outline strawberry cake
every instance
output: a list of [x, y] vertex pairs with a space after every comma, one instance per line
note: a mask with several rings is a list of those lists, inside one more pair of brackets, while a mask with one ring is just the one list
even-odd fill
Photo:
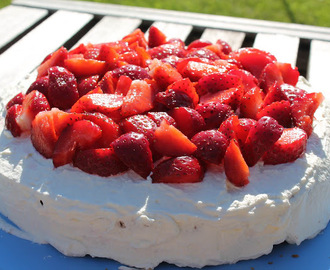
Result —
[[71, 50], [62, 47], [46, 57], [37, 70], [13, 89], [7, 89], [2, 94], [1, 106], [0, 165], [0, 211], [21, 229], [21, 235], [37, 243], [49, 243], [65, 255], [110, 258], [130, 266], [152, 268], [164, 261], [181, 266], [199, 267], [231, 263], [270, 253], [274, 245], [285, 241], [296, 244], [313, 237], [326, 227], [330, 217], [330, 118], [329, 103], [320, 92], [314, 92], [295, 67], [277, 61], [272, 54], [253, 48], [242, 48], [234, 52], [227, 43], [219, 39], [216, 44], [200, 39], [187, 45], [179, 39], [168, 39], [157, 27], [150, 27], [148, 38], [138, 29], [116, 42], [97, 44], [83, 44]]

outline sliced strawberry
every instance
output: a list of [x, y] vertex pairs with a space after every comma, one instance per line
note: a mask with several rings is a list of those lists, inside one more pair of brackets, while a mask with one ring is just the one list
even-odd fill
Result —
[[152, 25], [149, 29], [148, 44], [149, 47], [151, 48], [159, 46], [165, 43], [166, 43], [167, 38], [165, 34], [160, 30], [156, 27]]
[[232, 69], [228, 71], [228, 74], [236, 76], [240, 78], [244, 87], [244, 93], [257, 86], [258, 86], [258, 81], [255, 76], [254, 76], [249, 72], [245, 70], [241, 69]]
[[284, 63], [276, 62], [276, 66], [277, 65], [281, 72], [284, 83], [286, 83], [294, 86], [297, 84], [300, 74], [297, 67], [292, 67], [291, 64], [287, 63]]
[[199, 95], [202, 95], [208, 93], [214, 93], [220, 91], [226, 90], [232, 88], [238, 87], [241, 83], [242, 82], [240, 78], [238, 76], [226, 73], [217, 73], [213, 74], [207, 75], [198, 80], [198, 83], [196, 87], [197, 90]]
[[197, 133], [205, 128], [206, 125], [203, 117], [195, 110], [191, 108], [187, 107], [177, 107], [173, 109], [168, 113], [173, 117], [174, 121], [175, 119], [176, 126], [181, 132], [189, 138], [190, 138]]
[[69, 58], [64, 61], [64, 66], [77, 77], [86, 77], [96, 75], [103, 75], [107, 70], [107, 63], [104, 61], [97, 60], [93, 59], [77, 58]]
[[18, 122], [18, 119], [22, 113], [22, 105], [20, 104], [12, 104], [14, 105], [10, 106], [6, 114], [5, 121], [5, 125], [6, 127], [11, 133], [14, 137], [20, 137], [23, 132]]
[[176, 127], [176, 123], [173, 117], [171, 116], [166, 112], [159, 111], [161, 112], [149, 112], [147, 113], [148, 117], [149, 117], [155, 122], [157, 126], [160, 126], [161, 122], [165, 119], [168, 123]]
[[105, 43], [101, 45], [98, 59], [107, 63], [108, 69], [112, 70], [118, 67], [118, 63], [119, 59], [120, 56], [118, 52], [113, 48], [111, 43]]
[[294, 100], [298, 98], [299, 99], [304, 99], [307, 93], [308, 93], [306, 90], [293, 86], [289, 84], [283, 84], [279, 86], [282, 94], [285, 98], [282, 98], [288, 100], [292, 103], [293, 101]]
[[96, 144], [97, 146], [102, 148], [105, 147], [109, 147], [112, 142], [120, 136], [120, 130], [119, 125], [110, 118], [105, 115], [101, 113], [95, 112], [97, 113], [85, 113], [81, 115], [82, 119], [83, 119], [91, 121], [100, 127], [102, 131], [102, 135]]
[[264, 96], [261, 89], [258, 87], [256, 87], [249, 90], [249, 91], [245, 93], [241, 100], [240, 109], [240, 113], [241, 117], [248, 118], [256, 119], [256, 116], [259, 110], [263, 103], [263, 100]]
[[94, 45], [90, 43], [86, 46], [86, 50], [83, 54], [85, 59], [92, 59], [97, 60], [99, 59], [100, 51], [100, 46]]
[[86, 52], [87, 48], [85, 44], [81, 44], [79, 45], [75, 48], [70, 50], [68, 53], [69, 57], [70, 55], [79, 54], [84, 54]]
[[[38, 74], [37, 78], [47, 75], [48, 71], [49, 68], [55, 66], [64, 66], [64, 62], [67, 57], [68, 53], [66, 48], [62, 47], [56, 51], [48, 56], [46, 60], [37, 68]], [[32, 90], [36, 90], [38, 89], [34, 89]]]
[[120, 76], [117, 82], [115, 93], [115, 94], [119, 94], [124, 96], [127, 95], [128, 92], [132, 83], [132, 79], [129, 77], [125, 75], [121, 75], [123, 76]]
[[133, 132], [129, 132], [122, 135], [112, 143], [115, 152], [119, 159], [128, 167], [134, 171], [142, 177], [145, 178], [149, 175], [153, 168], [152, 152], [151, 152], [148, 140], [143, 134]]
[[193, 41], [187, 46], [187, 50], [190, 51], [192, 49], [197, 48], [201, 48], [205, 47], [209, 45], [212, 45], [212, 42], [205, 40], [201, 39], [197, 39]]
[[90, 94], [82, 96], [71, 108], [71, 112], [81, 113], [84, 112], [99, 112], [110, 117], [116, 121], [119, 117], [119, 112], [121, 107], [123, 103], [123, 98], [121, 95], [111, 94], [100, 94], [96, 93], [94, 94]]
[[75, 76], [71, 72], [66, 69], [62, 67], [55, 66], [48, 69], [48, 73], [49, 79], [48, 98], [51, 105], [64, 110], [69, 109], [77, 101], [79, 97], [79, 93], [77, 87], [77, 82]]
[[87, 120], [82, 120], [75, 122], [71, 125], [64, 128], [57, 140], [52, 157], [54, 166], [55, 168], [72, 162], [73, 157], [77, 149], [86, 149], [92, 147], [97, 140], [101, 137], [102, 131], [100, 127], [92, 122]]
[[255, 126], [251, 128], [246, 139], [243, 149], [243, 155], [246, 162], [250, 168], [256, 164], [266, 151], [268, 151], [273, 145], [280, 137], [283, 131], [283, 127], [278, 124], [276, 120], [268, 116], [264, 116], [258, 120]]
[[163, 120], [160, 126], [155, 130], [155, 134], [154, 147], [157, 152], [165, 156], [173, 156], [190, 155], [194, 153], [197, 148], [195, 144], [194, 144], [180, 131], [172, 125], [168, 124], [166, 120]]
[[10, 107], [17, 104], [20, 105], [22, 105], [25, 95], [21, 92], [20, 92], [11, 99], [9, 101], [6, 105], [6, 110], [9, 110]]
[[291, 102], [282, 100], [283, 101], [277, 101], [272, 103], [268, 105], [262, 109], [257, 113], [257, 119], [259, 119], [264, 116], [268, 116], [274, 118], [278, 123], [284, 127], [290, 127], [292, 126], [291, 107], [290, 103]]
[[48, 97], [49, 79], [48, 75], [46, 76], [40, 77], [35, 80], [30, 86], [26, 92], [26, 95], [34, 90], [38, 90], [38, 91], [46, 96], [47, 99]]
[[217, 44], [221, 46], [221, 50], [225, 55], [229, 55], [232, 51], [232, 47], [225, 41], [221, 39], [219, 39], [216, 41], [216, 45]]
[[87, 77], [78, 79], [77, 86], [77, 87], [79, 94], [80, 97], [95, 89], [97, 86], [99, 78], [99, 75], [95, 75], [93, 76]]
[[279, 68], [276, 63], [277, 62], [272, 62], [268, 64], [267, 64], [263, 70], [260, 75], [259, 82], [260, 89], [261, 87], [266, 94], [271, 86], [272, 87], [276, 82], [279, 85], [283, 84], [284, 82], [281, 72]]
[[180, 58], [185, 57], [186, 53], [185, 49], [178, 43], [167, 43], [150, 49], [148, 50], [147, 51], [151, 58], [152, 59], [163, 59], [169, 56], [174, 55], [180, 57]]
[[264, 98], [262, 105], [260, 106], [260, 110], [274, 102], [282, 101], [283, 100], [287, 100], [287, 98], [285, 94], [283, 92], [281, 88], [282, 88], [283, 84], [281, 85], [275, 82], [274, 85], [269, 88], [267, 93]]
[[239, 124], [239, 120], [238, 116], [234, 114], [235, 115], [232, 115], [222, 122], [218, 130], [220, 132], [225, 135], [228, 140], [234, 139], [237, 140], [237, 136], [236, 133], [237, 127]]
[[204, 175], [204, 169], [200, 162], [196, 158], [189, 156], [179, 156], [181, 157], [176, 157], [165, 160], [160, 163], [155, 167], [151, 176], [152, 180], [152, 183], [166, 183], [170, 184], [183, 183], [191, 183], [202, 182]]
[[153, 103], [155, 96], [153, 89], [150, 84], [143, 80], [134, 80], [131, 84], [127, 94], [123, 99], [123, 103], [121, 109], [121, 116], [125, 117], [146, 112], [153, 108]]
[[203, 59], [207, 59], [211, 61], [214, 61], [220, 59], [220, 58], [216, 53], [209, 49], [205, 47], [204, 48], [200, 48], [192, 49], [187, 53], [186, 57], [190, 58], [194, 58], [194, 57]]
[[130, 79], [135, 80], [140, 80], [149, 79], [150, 77], [146, 69], [136, 65], [131, 64], [129, 65], [125, 65], [121, 67], [115, 69], [111, 72], [113, 77], [118, 80], [120, 76], [124, 75], [129, 77]]
[[180, 73], [173, 67], [169, 64], [164, 62], [162, 62], [156, 59], [154, 59], [149, 66], [150, 70], [149, 74], [157, 83], [160, 89], [165, 90], [168, 86], [177, 81], [182, 79], [182, 77]]
[[281, 136], [275, 143], [272, 148], [267, 151], [263, 157], [264, 164], [271, 164], [275, 165], [276, 164], [292, 162], [299, 158], [305, 152], [307, 141], [307, 135], [305, 131], [299, 128], [289, 128], [284, 130]]
[[217, 101], [210, 101], [210, 102], [198, 104], [195, 109], [204, 118], [205, 124], [206, 124], [205, 129], [218, 129], [223, 121], [233, 114], [233, 112], [230, 106], [225, 104], [223, 104]]
[[228, 181], [237, 187], [242, 187], [246, 186], [249, 182], [249, 168], [244, 159], [241, 152], [239, 147], [235, 140], [231, 140], [224, 156], [224, 167], [226, 176]]
[[243, 147], [244, 144], [249, 133], [252, 128], [256, 125], [257, 121], [253, 119], [247, 118], [239, 118], [238, 120], [238, 124], [235, 128], [235, 132], [237, 140], [240, 146]]
[[230, 54], [230, 58], [236, 60], [242, 65], [244, 69], [250, 72], [258, 79], [259, 79], [262, 72], [266, 65], [272, 62], [276, 62], [276, 57], [271, 54], [262, 50], [255, 48], [241, 48], [240, 50], [234, 51]]
[[219, 165], [222, 161], [229, 143], [229, 141], [225, 135], [219, 131], [215, 130], [205, 130], [207, 131], [202, 131], [193, 136], [191, 140], [197, 147], [195, 154], [196, 157], [206, 162], [213, 163]]
[[122, 41], [126, 43], [126, 42], [130, 45], [136, 43], [141, 47], [146, 48], [148, 43], [143, 32], [138, 28], [131, 33], [127, 35], [123, 38], [122, 37]]
[[127, 166], [122, 163], [116, 155], [113, 148], [111, 147], [107, 148], [89, 149], [77, 151], [73, 159], [73, 165], [78, 168], [87, 173], [91, 174], [95, 174], [100, 176], [107, 177], [119, 174], [124, 172], [128, 170]]
[[121, 127], [124, 133], [133, 132], [144, 134], [145, 136], [148, 140], [150, 144], [152, 144], [154, 139], [154, 133], [157, 127], [156, 123], [149, 117], [146, 115], [135, 115], [124, 119], [121, 123]]
[[117, 81], [118, 80], [113, 77], [113, 72], [111, 71], [107, 71], [98, 83], [98, 87], [100, 87], [104, 93], [111, 94], [115, 93], [115, 90]]

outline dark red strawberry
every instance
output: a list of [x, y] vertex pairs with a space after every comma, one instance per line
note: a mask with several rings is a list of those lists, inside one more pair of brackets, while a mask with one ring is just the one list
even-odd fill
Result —
[[194, 57], [203, 59], [207, 59], [211, 61], [217, 60], [221, 58], [214, 52], [206, 48], [195, 48], [197, 49], [192, 49], [187, 53], [186, 57], [190, 58], [194, 58]]
[[283, 131], [283, 127], [278, 124], [276, 120], [268, 116], [264, 116], [258, 120], [255, 126], [251, 128], [246, 139], [243, 149], [243, 155], [246, 162], [250, 167], [254, 166], [258, 162], [265, 152], [269, 150], [280, 137]]
[[82, 78], [78, 79], [77, 86], [77, 87], [79, 94], [80, 97], [95, 89], [97, 86], [99, 78], [99, 75], [95, 75], [90, 77]]
[[77, 149], [87, 149], [93, 147], [95, 143], [102, 135], [102, 131], [100, 127], [92, 122], [87, 120], [80, 120], [64, 128], [57, 140], [52, 157], [54, 166], [55, 168], [72, 162], [73, 157]]
[[195, 109], [204, 118], [205, 124], [206, 124], [205, 129], [218, 129], [223, 121], [233, 114], [233, 112], [230, 106], [225, 104], [223, 104], [217, 101], [210, 101], [210, 102], [198, 104]]
[[117, 78], [114, 78], [112, 71], [107, 71], [98, 83], [98, 87], [100, 87], [103, 92], [108, 94], [112, 94], [115, 93], [116, 86], [117, 80]]
[[229, 141], [225, 135], [219, 131], [215, 130], [205, 130], [207, 131], [202, 131], [193, 136], [194, 137], [190, 140], [198, 147], [194, 155], [198, 158], [206, 162], [213, 163], [219, 165], [222, 161], [229, 143]]
[[275, 143], [272, 148], [267, 151], [263, 157], [264, 164], [271, 164], [275, 165], [276, 164], [292, 162], [299, 158], [305, 152], [307, 141], [307, 135], [305, 131], [299, 128], [289, 128], [284, 130], [281, 136]]
[[[61, 47], [56, 51], [47, 56], [40, 66], [37, 68], [38, 74], [38, 78], [42, 77], [48, 74], [48, 70], [50, 67], [57, 66], [64, 66], [64, 62], [68, 55], [67, 49], [63, 47]], [[39, 90], [37, 89], [31, 89], [34, 90]]]
[[173, 117], [174, 121], [175, 119], [176, 126], [179, 130], [189, 138], [190, 138], [198, 132], [202, 130], [204, 130], [206, 125], [203, 117], [195, 110], [191, 108], [187, 107], [178, 107], [173, 109], [168, 113]]
[[241, 100], [240, 109], [240, 113], [241, 117], [248, 118], [256, 119], [256, 116], [259, 110], [259, 109], [262, 105], [264, 96], [262, 90], [258, 87], [256, 87], [249, 90], [249, 91], [245, 93]]
[[78, 168], [87, 173], [91, 174], [95, 174], [100, 176], [107, 177], [119, 174], [124, 172], [128, 170], [127, 166], [122, 163], [116, 155], [113, 148], [111, 147], [107, 148], [89, 149], [77, 151], [73, 159], [73, 165]]
[[152, 25], [149, 29], [148, 44], [149, 47], [151, 48], [159, 46], [165, 43], [166, 43], [167, 38], [165, 34], [160, 30], [156, 27]]
[[260, 89], [261, 87], [266, 94], [271, 86], [272, 87], [276, 82], [279, 85], [283, 84], [284, 82], [281, 72], [279, 68], [276, 63], [277, 62], [272, 62], [268, 64], [267, 64], [263, 70], [260, 75], [259, 82]]
[[194, 153], [196, 149], [196, 145], [191, 142], [188, 137], [183, 134], [180, 130], [169, 124], [168, 124], [166, 120], [163, 120], [160, 125], [155, 131], [154, 147], [157, 152], [165, 156], [173, 156], [190, 155]]
[[149, 49], [148, 52], [149, 56], [150, 54], [151, 59], [163, 59], [171, 55], [173, 55], [177, 56], [181, 58], [185, 57], [186, 53], [185, 49], [183, 48], [182, 48], [181, 44], [175, 43], [168, 43]]
[[268, 105], [262, 109], [257, 113], [257, 119], [259, 119], [264, 116], [268, 116], [274, 118], [278, 123], [284, 127], [288, 127], [287, 128], [292, 126], [291, 107], [290, 103], [291, 102], [282, 100], [283, 101], [277, 101], [272, 103]]
[[49, 78], [48, 76], [44, 76], [36, 79], [30, 86], [26, 92], [26, 95], [34, 90], [36, 90], [43, 94], [48, 98], [48, 92], [49, 82]]
[[54, 66], [56, 67], [51, 67], [48, 71], [49, 80], [48, 97], [49, 101], [51, 105], [64, 110], [69, 109], [77, 101], [79, 97], [79, 93], [77, 87], [77, 82], [75, 76], [70, 72], [66, 69], [62, 67]]
[[228, 181], [232, 184], [237, 187], [242, 187], [246, 186], [249, 182], [249, 168], [244, 159], [241, 152], [239, 147], [235, 140], [231, 140], [225, 154], [224, 159], [224, 167], [226, 176]]
[[12, 98], [6, 105], [6, 110], [9, 110], [10, 107], [17, 104], [20, 105], [22, 105], [25, 95], [21, 92], [19, 93]]
[[169, 184], [184, 183], [191, 183], [202, 182], [204, 175], [204, 169], [200, 162], [196, 158], [189, 156], [181, 156], [179, 157], [171, 158], [163, 161], [155, 167], [151, 176], [152, 180], [152, 183], [165, 183]]
[[234, 75], [240, 78], [244, 87], [244, 93], [257, 86], [258, 86], [258, 81], [255, 76], [254, 76], [249, 72], [245, 70], [241, 69], [233, 69], [229, 70], [228, 74], [233, 75]]
[[146, 115], [135, 115], [124, 119], [121, 123], [121, 127], [124, 133], [133, 132], [144, 134], [145, 136], [148, 140], [150, 144], [152, 144], [154, 139], [154, 133], [157, 127], [156, 123], [149, 117]]
[[151, 78], [150, 77], [146, 69], [136, 65], [131, 64], [129, 65], [125, 65], [116, 69], [115, 68], [112, 72], [113, 77], [117, 79], [119, 79], [120, 76], [124, 75], [132, 79], [133, 80], [143, 80], [149, 78]]
[[176, 127], [176, 123], [173, 117], [168, 114], [167, 112], [160, 111], [158, 112], [149, 112], [147, 113], [148, 117], [149, 117], [155, 122], [157, 126], [160, 126], [161, 122], [165, 119], [168, 123]]
[[283, 96], [292, 103], [292, 101], [296, 99], [296, 98], [300, 99], [304, 99], [305, 95], [306, 97], [307, 92], [306, 90], [293, 86], [289, 84], [283, 84], [279, 86]]
[[22, 105], [20, 104], [15, 104], [11, 106], [10, 106], [6, 114], [5, 121], [6, 128], [9, 130], [14, 137], [20, 137], [23, 131], [20, 126], [18, 122], [18, 120], [20, 116], [22, 113]]
[[122, 135], [112, 143], [112, 148], [113, 146], [115, 152], [118, 157], [126, 166], [134, 171], [142, 177], [145, 178], [149, 175], [153, 168], [152, 152], [151, 152], [148, 140], [143, 134], [133, 132], [129, 132]]
[[225, 41], [221, 39], [219, 39], [216, 41], [216, 45], [217, 44], [221, 46], [221, 50], [225, 55], [229, 55], [232, 51], [232, 49], [230, 45]]
[[213, 74], [207, 75], [198, 80], [198, 83], [196, 87], [197, 90], [199, 95], [202, 95], [208, 93], [214, 93], [220, 91], [226, 90], [232, 88], [238, 87], [242, 82], [242, 80], [238, 76], [226, 73], [217, 73]]

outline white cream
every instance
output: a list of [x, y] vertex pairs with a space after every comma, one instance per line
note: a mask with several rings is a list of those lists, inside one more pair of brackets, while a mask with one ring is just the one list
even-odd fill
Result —
[[[54, 169], [51, 160], [44, 159], [33, 147], [28, 138], [14, 139], [3, 130], [4, 122], [3, 101], [0, 122], [0, 211], [24, 231], [18, 235], [40, 243], [49, 243], [65, 254], [71, 256], [83, 256], [88, 253], [92, 256], [112, 258], [124, 264], [136, 267], [154, 267], [163, 261], [182, 266], [200, 267], [235, 262], [239, 260], [255, 258], [272, 251], [273, 245], [284, 241], [299, 244], [305, 239], [313, 237], [327, 226], [330, 216], [330, 144], [329, 140], [330, 128], [330, 105], [326, 101], [316, 114], [315, 129], [308, 142], [306, 154], [293, 163], [272, 166], [259, 163], [251, 169], [250, 184], [241, 190], [227, 191], [224, 173], [218, 167], [208, 170], [203, 183], [179, 185], [151, 184], [150, 179], [144, 180], [132, 172], [110, 178], [105, 178], [87, 174], [69, 165]], [[2, 228], [17, 235], [20, 232], [0, 223]]]

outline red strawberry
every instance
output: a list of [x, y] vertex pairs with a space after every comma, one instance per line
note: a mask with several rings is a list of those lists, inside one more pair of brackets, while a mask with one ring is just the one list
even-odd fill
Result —
[[183, 183], [191, 183], [202, 182], [204, 175], [204, 169], [200, 162], [196, 158], [189, 156], [181, 156], [179, 157], [171, 158], [163, 161], [155, 167], [151, 176], [152, 180], [152, 183], [166, 183], [170, 184]]
[[150, 70], [149, 74], [157, 83], [157, 84], [161, 90], [165, 90], [168, 86], [177, 81], [182, 79], [182, 77], [180, 73], [173, 67], [169, 64], [164, 62], [162, 62], [156, 59], [154, 59], [149, 66]]
[[36, 79], [30, 86], [26, 92], [26, 95], [34, 90], [38, 90], [38, 91], [46, 96], [47, 99], [48, 97], [48, 92], [49, 82], [49, 78], [48, 76], [44, 76]]
[[269, 116], [275, 119], [278, 123], [284, 127], [290, 127], [292, 126], [292, 122], [291, 111], [290, 103], [291, 102], [282, 100], [283, 101], [277, 101], [272, 103], [268, 105], [262, 109], [257, 113], [257, 119], [259, 119], [264, 116]]
[[239, 118], [238, 123], [235, 130], [236, 137], [240, 146], [243, 147], [250, 130], [256, 125], [257, 121], [253, 119], [247, 118]]
[[224, 156], [224, 167], [226, 176], [228, 181], [237, 187], [242, 187], [246, 186], [249, 182], [249, 168], [246, 163], [243, 157], [239, 147], [237, 143], [233, 140], [231, 140]]
[[288, 100], [292, 103], [296, 98], [302, 99], [306, 96], [307, 92], [306, 90], [293, 86], [289, 84], [283, 84], [279, 86], [283, 96], [286, 98], [282, 98]]
[[241, 48], [240, 50], [234, 51], [230, 54], [230, 58], [235, 60], [239, 62], [243, 67], [246, 70], [250, 72], [258, 79], [259, 79], [262, 72], [266, 65], [272, 62], [276, 62], [276, 58], [271, 54], [269, 53], [256, 48]]
[[85, 59], [92, 59], [97, 60], [99, 59], [100, 51], [100, 46], [94, 45], [90, 43], [86, 46], [86, 50], [83, 54]]
[[79, 94], [80, 97], [95, 89], [97, 86], [99, 78], [99, 75], [95, 75], [93, 76], [87, 77], [78, 79], [77, 86], [77, 87]]
[[187, 107], [178, 107], [173, 109], [168, 113], [173, 117], [174, 121], [175, 119], [176, 126], [181, 132], [189, 138], [190, 138], [198, 132], [204, 129], [205, 127], [205, 122], [203, 117], [195, 110], [191, 108]]
[[92, 122], [87, 120], [79, 120], [81, 121], [74, 122], [73, 125], [70, 125], [63, 129], [55, 145], [54, 151], [52, 156], [53, 162], [55, 168], [72, 162], [73, 157], [77, 149], [86, 149], [94, 146], [94, 143], [101, 137], [102, 133], [101, 128]]
[[91, 174], [95, 174], [100, 176], [107, 177], [119, 174], [124, 172], [129, 168], [121, 162], [116, 155], [113, 148], [110, 147], [108, 148], [89, 149], [77, 151], [73, 159], [73, 165], [78, 168], [87, 173]]
[[116, 83], [117, 83], [117, 79], [113, 77], [113, 75], [112, 71], [107, 71], [102, 78], [98, 83], [98, 87], [100, 87], [104, 93], [111, 94], [115, 93]]
[[211, 50], [210, 50], [205, 47], [206, 48], [200, 48], [192, 49], [187, 53], [186, 57], [190, 58], [194, 58], [194, 57], [198, 58], [207, 59], [211, 61], [217, 60], [221, 58], [216, 54], [216, 53]]
[[219, 38], [216, 42], [216, 44], [220, 45], [221, 46], [221, 50], [225, 55], [229, 55], [232, 51], [232, 49], [230, 45], [225, 41], [220, 39]]
[[202, 131], [193, 136], [191, 140], [197, 147], [195, 154], [196, 157], [206, 162], [217, 164], [217, 165], [221, 163], [224, 156], [227, 148], [229, 144], [229, 141], [225, 135], [219, 131], [215, 130], [205, 130], [207, 131]]
[[12, 98], [6, 105], [6, 110], [9, 110], [10, 107], [17, 104], [20, 105], [22, 105], [25, 95], [21, 92], [19, 93]]
[[167, 43], [156, 47], [152, 48], [147, 51], [151, 58], [152, 59], [163, 59], [171, 55], [174, 55], [180, 57], [180, 58], [185, 57], [186, 52], [185, 51], [181, 44], [177, 43]]
[[135, 115], [125, 119], [121, 122], [121, 126], [124, 133], [133, 132], [144, 134], [145, 136], [148, 140], [151, 145], [153, 142], [154, 137], [154, 133], [157, 127], [156, 123], [149, 117], [146, 115]]
[[140, 80], [149, 79], [150, 77], [146, 69], [143, 68], [139, 66], [130, 64], [131, 65], [125, 65], [121, 67], [115, 69], [111, 72], [113, 77], [118, 80], [120, 76], [124, 75], [128, 77], [133, 80]]
[[105, 43], [101, 45], [98, 59], [107, 63], [108, 69], [112, 70], [118, 67], [118, 63], [120, 55], [119, 54], [115, 49], [111, 43]]
[[245, 93], [241, 100], [240, 109], [240, 113], [241, 117], [248, 118], [256, 119], [256, 116], [259, 110], [263, 103], [263, 96], [264, 98], [262, 91], [259, 87], [256, 87], [249, 90], [249, 91]]
[[294, 86], [297, 84], [300, 74], [297, 67], [292, 68], [291, 64], [287, 63], [284, 63], [276, 62], [276, 66], [277, 65], [281, 72], [284, 83], [286, 83]]
[[22, 105], [20, 104], [15, 104], [11, 106], [10, 106], [7, 112], [5, 119], [5, 123], [6, 127], [11, 133], [14, 137], [20, 137], [23, 132], [18, 122], [18, 119], [22, 113]]
[[199, 39], [197, 39], [193, 41], [187, 46], [187, 50], [190, 51], [192, 49], [197, 48], [201, 48], [205, 47], [209, 45], [212, 45], [212, 42], [205, 40]]
[[166, 120], [163, 120], [160, 126], [155, 130], [155, 134], [154, 147], [157, 152], [165, 156], [173, 156], [190, 155], [194, 153], [197, 147], [180, 131], [172, 125], [168, 124]]
[[176, 123], [173, 117], [171, 116], [166, 112], [159, 111], [161, 112], [149, 112], [147, 113], [148, 117], [152, 119], [155, 122], [157, 126], [160, 126], [161, 122], [165, 119], [168, 123], [176, 127]]
[[[67, 49], [63, 47], [61, 47], [56, 51], [48, 56], [47, 57], [43, 62], [37, 69], [38, 73], [38, 78], [42, 77], [46, 75], [47, 75], [48, 71], [49, 68], [55, 66], [64, 66], [64, 62], [68, 55]], [[34, 90], [39, 90], [37, 89], [31, 89]]]
[[64, 61], [64, 66], [77, 77], [86, 77], [96, 75], [103, 75], [107, 70], [107, 63], [104, 61], [97, 60], [93, 59], [77, 58], [69, 58]]
[[75, 76], [69, 71], [62, 67], [57, 66], [49, 68], [48, 73], [49, 79], [48, 98], [51, 105], [64, 110], [69, 109], [77, 101], [79, 97], [79, 93], [77, 87], [77, 82]]
[[257, 86], [258, 86], [258, 81], [255, 76], [254, 76], [249, 72], [245, 70], [241, 69], [232, 69], [228, 71], [228, 74], [236, 76], [240, 78], [244, 87], [244, 93]]
[[268, 151], [273, 145], [280, 137], [283, 131], [283, 127], [278, 124], [276, 120], [268, 116], [264, 116], [258, 120], [255, 126], [250, 129], [243, 148], [243, 155], [246, 162], [250, 168], [256, 164], [266, 151]]
[[265, 93], [267, 93], [270, 87], [274, 85], [274, 83], [277, 83], [279, 85], [283, 84], [284, 82], [281, 72], [276, 63], [277, 62], [272, 62], [268, 64], [267, 64], [263, 70], [260, 75], [259, 82], [260, 89], [261, 87]]
[[141, 47], [146, 48], [147, 46], [147, 41], [143, 32], [138, 28], [131, 33], [122, 38], [122, 40], [125, 44], [126, 42], [130, 45], [136, 43]]
[[81, 115], [82, 119], [91, 121], [100, 127], [102, 131], [102, 135], [96, 144], [99, 147], [109, 147], [112, 142], [120, 136], [120, 130], [119, 125], [110, 118], [101, 113], [95, 112], [97, 113], [85, 113]]
[[132, 79], [129, 77], [125, 75], [121, 75], [123, 76], [120, 76], [117, 82], [115, 93], [115, 94], [119, 94], [124, 96], [127, 95], [128, 92], [132, 83]]
[[153, 108], [153, 103], [155, 96], [154, 91], [150, 84], [145, 81], [141, 80], [134, 80], [131, 84], [127, 94], [123, 99], [123, 103], [121, 109], [121, 116], [125, 117], [146, 112]]
[[239, 124], [239, 120], [238, 116], [234, 114], [235, 115], [232, 115], [222, 122], [218, 130], [220, 132], [225, 135], [228, 140], [234, 139], [237, 140], [237, 134], [236, 136], [237, 127]]
[[282, 101], [283, 100], [287, 100], [287, 98], [286, 96], [281, 89], [283, 84], [281, 85], [275, 82], [274, 85], [269, 88], [267, 93], [264, 98], [262, 105], [260, 106], [260, 110], [274, 102]]
[[129, 132], [122, 135], [112, 143], [115, 152], [119, 159], [128, 167], [134, 171], [142, 177], [145, 178], [149, 175], [153, 168], [152, 153], [150, 149], [149, 143], [146, 137], [142, 134], [133, 132]]
[[299, 158], [305, 152], [307, 141], [307, 135], [305, 131], [299, 128], [289, 128], [284, 130], [281, 136], [275, 143], [272, 148], [267, 151], [263, 157], [264, 164], [274, 164], [272, 165], [283, 163], [292, 162]]
[[148, 44], [149, 47], [151, 48], [156, 47], [165, 43], [167, 38], [165, 34], [156, 27], [155, 26], [151, 26], [149, 29]]
[[205, 124], [206, 124], [205, 129], [218, 129], [223, 121], [233, 114], [233, 112], [230, 106], [225, 104], [221, 104], [220, 102], [216, 101], [210, 101], [210, 102], [198, 104], [195, 109], [204, 118]]
[[238, 87], [241, 83], [242, 82], [240, 78], [240, 77], [226, 73], [217, 73], [213, 74], [207, 75], [198, 80], [198, 85], [197, 83], [196, 89], [198, 90], [198, 94], [201, 95], [208, 93], [214, 93], [220, 91], [226, 90], [232, 88]]

